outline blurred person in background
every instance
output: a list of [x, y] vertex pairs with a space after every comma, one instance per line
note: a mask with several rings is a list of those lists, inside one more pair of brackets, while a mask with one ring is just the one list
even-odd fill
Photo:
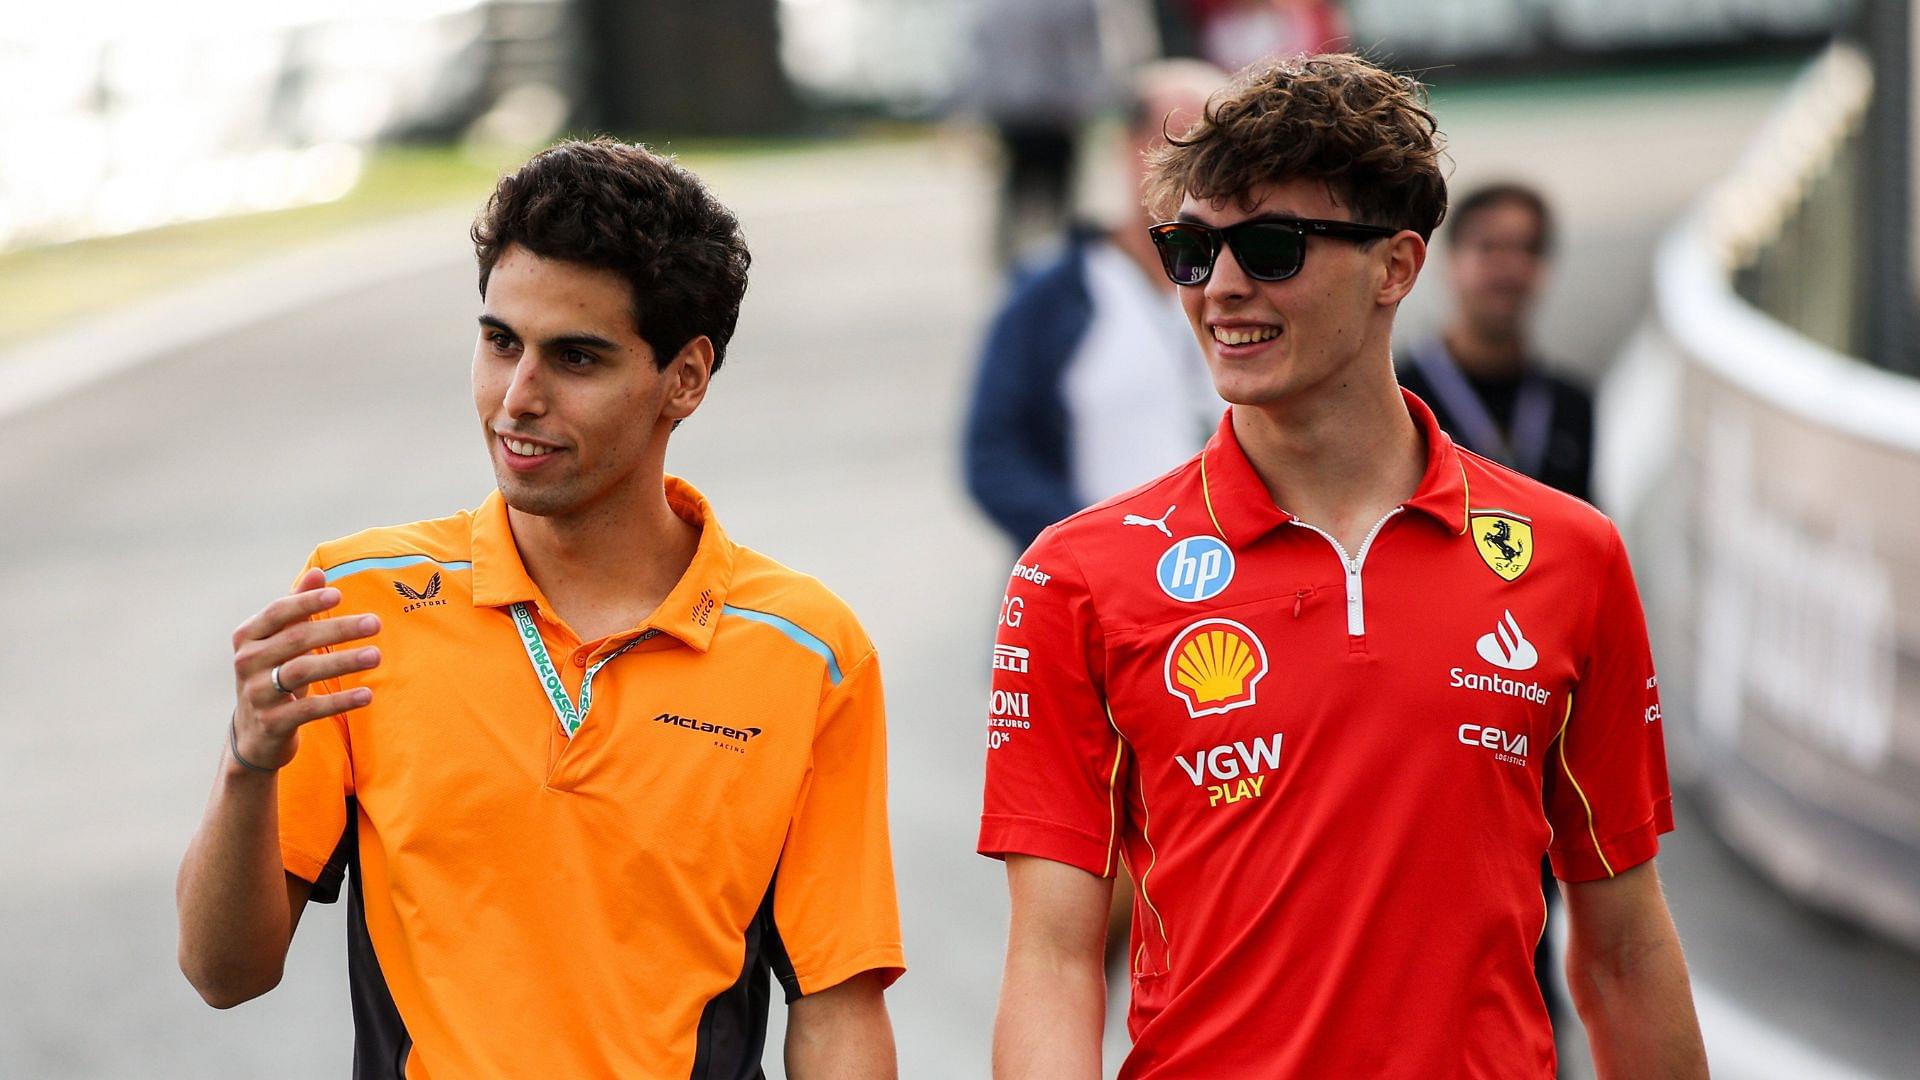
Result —
[[[1430, 404], [1439, 423], [1456, 443], [1577, 498], [1590, 501], [1594, 419], [1591, 392], [1543, 367], [1528, 338], [1528, 327], [1546, 276], [1554, 225], [1546, 199], [1530, 186], [1505, 181], [1476, 189], [1454, 204], [1447, 225], [1447, 271], [1456, 303], [1453, 316], [1439, 335], [1414, 347], [1397, 366], [1399, 383]], [[1536, 976], [1549, 1014], [1557, 1026], [1567, 1018], [1551, 965], [1550, 931], [1543, 931], [1535, 956]], [[1542, 862], [1542, 884], [1551, 920], [1557, 891], [1550, 862]]]
[[1200, 55], [1227, 70], [1234, 71], [1263, 59], [1339, 51], [1346, 48], [1351, 34], [1342, 5], [1336, 0], [1185, 0]]
[[[1198, 120], [1209, 94], [1221, 86], [1225, 74], [1202, 61], [1174, 60], [1146, 64], [1132, 77], [1124, 150], [1132, 200], [1124, 221], [1110, 228], [1076, 227], [1060, 256], [1017, 279], [994, 319], [980, 362], [965, 430], [964, 456], [968, 491], [1019, 551], [1025, 549], [1045, 526], [1175, 466], [1203, 445], [1221, 407], [1172, 285], [1162, 270], [1146, 228], [1152, 223], [1138, 197], [1149, 151]], [[1133, 895], [1124, 879], [1115, 889], [1110, 921], [1109, 950], [1116, 960], [1125, 945]]]
[[1103, 37], [1101, 0], [983, 0], [975, 13], [973, 62], [965, 95], [993, 127], [1000, 145], [1003, 168], [991, 250], [1002, 268], [1009, 268], [1054, 241], [1069, 221], [1076, 187], [1076, 167], [1083, 128], [1098, 112], [1111, 104], [1118, 90]]
[[1132, 81], [1124, 152], [1133, 200], [1125, 219], [1111, 227], [1077, 226], [1059, 256], [1018, 277], [991, 323], [981, 357], [965, 428], [964, 461], [969, 492], [1017, 550], [1025, 549], [1045, 526], [1160, 473], [1192, 455], [1217, 422], [1220, 404], [1173, 287], [1167, 280], [1146, 230], [1151, 223], [1138, 198], [1147, 152], [1198, 119], [1208, 95], [1222, 85], [1224, 73], [1200, 61], [1161, 61], [1141, 68]]
[[643, 148], [602, 140], [555, 146], [500, 181], [473, 231], [483, 306], [471, 365], [474, 402], [499, 488], [477, 510], [320, 544], [291, 592], [247, 620], [233, 635], [236, 699], [212, 796], [179, 873], [180, 967], [208, 1003], [225, 1009], [274, 988], [306, 903], [348, 897], [348, 957], [355, 1029], [354, 1076], [759, 1076], [772, 971], [787, 993], [787, 1075], [893, 1077], [896, 1057], [882, 991], [904, 969], [886, 820], [884, 716], [878, 662], [854, 615], [820, 584], [728, 539], [699, 491], [662, 471], [670, 433], [702, 404], [737, 322], [750, 256], [735, 218], [691, 173]]
[[1564, 886], [1570, 925], [1568, 975], [1602, 1077], [1705, 1078], [1706, 1066], [1684, 959], [1652, 862], [1672, 817], [1652, 656], [1635, 584], [1616, 528], [1588, 505], [1454, 446], [1421, 399], [1396, 385], [1390, 347], [1395, 310], [1415, 284], [1447, 205], [1440, 135], [1420, 84], [1352, 56], [1326, 54], [1248, 70], [1209, 103], [1204, 120], [1155, 156], [1148, 180], [1154, 239], [1228, 411], [1202, 453], [1159, 479], [1048, 527], [1019, 560], [1005, 603], [1023, 616], [998, 628], [979, 852], [1006, 860], [1012, 915], [993, 1051], [998, 1080], [1098, 1077], [1106, 997], [1102, 955], [1113, 870], [1124, 863], [1138, 880], [1125, 1080], [1180, 1076], [1553, 1077], [1556, 1046], [1532, 967], [1544, 917], [1537, 865], [1548, 854]]
[[1439, 335], [1411, 348], [1397, 366], [1400, 383], [1431, 404], [1442, 427], [1461, 445], [1575, 497], [1590, 500], [1594, 428], [1593, 399], [1587, 388], [1549, 371], [1532, 345], [1528, 329], [1547, 275], [1555, 228], [1550, 208], [1538, 190], [1518, 183], [1497, 183], [1474, 190], [1453, 207], [1448, 224], [1447, 272], [1455, 300], [1454, 312]]

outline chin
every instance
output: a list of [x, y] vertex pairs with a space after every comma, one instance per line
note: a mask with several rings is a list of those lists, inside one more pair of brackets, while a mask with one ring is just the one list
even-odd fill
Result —
[[1231, 405], [1253, 407], [1277, 403], [1287, 398], [1296, 388], [1288, 379], [1273, 377], [1246, 377], [1249, 373], [1235, 373], [1215, 380], [1215, 389], [1220, 398]]
[[1257, 391], [1243, 391], [1221, 394], [1222, 399], [1230, 405], [1253, 408], [1275, 405], [1287, 400], [1288, 394], [1286, 390], [1275, 388], [1264, 388]]
[[532, 485], [512, 476], [496, 476], [497, 485], [507, 505], [516, 511], [538, 517], [564, 517], [574, 509], [578, 501], [568, 489], [553, 485]]

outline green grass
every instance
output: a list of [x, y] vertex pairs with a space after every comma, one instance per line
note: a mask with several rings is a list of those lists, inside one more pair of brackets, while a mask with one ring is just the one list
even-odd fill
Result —
[[[500, 174], [523, 160], [532, 151], [504, 149], [482, 155], [456, 146], [413, 147], [399, 146], [375, 149], [353, 191], [336, 201], [307, 207], [215, 219], [102, 238], [0, 253], [0, 340], [17, 341], [171, 288], [364, 225], [441, 207], [476, 212]], [[732, 165], [815, 150], [835, 140], [796, 136], [740, 139], [648, 139], [650, 146], [679, 158], [695, 170], [725, 170]], [[925, 138], [925, 128], [917, 125], [871, 125], [857, 134], [862, 141], [890, 142]]]
[[[476, 211], [500, 173], [524, 159], [526, 151], [501, 150], [483, 157], [456, 146], [379, 148], [372, 153], [357, 187], [338, 201], [314, 206], [209, 220], [124, 235], [0, 253], [0, 340], [16, 341], [165, 290], [364, 225], [440, 207]], [[1424, 72], [1438, 111], [1554, 107], [1580, 99], [1602, 101], [1624, 95], [1651, 95], [1677, 101], [1691, 93], [1786, 83], [1805, 66], [1805, 59], [1768, 59], [1706, 64], [1650, 64], [1621, 69], [1499, 78], [1452, 76], [1444, 66]], [[654, 148], [678, 156], [692, 168], [725, 171], [735, 164], [811, 151], [840, 140], [795, 136], [745, 139], [646, 139]], [[912, 124], [866, 124], [856, 133], [859, 141], [884, 143], [925, 139], [925, 126]]]
[[182, 224], [124, 235], [0, 253], [0, 332], [10, 342], [160, 291], [358, 226], [439, 207], [474, 206], [488, 194], [501, 166], [450, 147], [391, 147], [373, 152], [355, 189], [341, 199], [325, 204]]

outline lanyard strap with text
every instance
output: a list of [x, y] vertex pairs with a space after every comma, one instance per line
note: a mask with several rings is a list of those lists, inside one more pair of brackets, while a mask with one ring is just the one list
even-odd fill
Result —
[[534, 621], [524, 604], [514, 603], [511, 608], [522, 643], [531, 661], [537, 678], [548, 697], [564, 734], [570, 739], [580, 728], [591, 708], [593, 679], [598, 671], [613, 659], [653, 635], [644, 634], [628, 642], [587, 669], [583, 678], [580, 703], [577, 709], [566, 690]]
[[1515, 406], [1510, 440], [1502, 435], [1499, 426], [1442, 343], [1438, 341], [1416, 352], [1414, 358], [1442, 404], [1462, 430], [1460, 434], [1468, 448], [1530, 476], [1537, 476], [1544, 459], [1550, 433], [1553, 405], [1551, 388], [1545, 379], [1530, 375], [1523, 380]]

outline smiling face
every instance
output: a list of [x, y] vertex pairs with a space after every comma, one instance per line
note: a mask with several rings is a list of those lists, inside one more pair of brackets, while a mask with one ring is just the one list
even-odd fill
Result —
[[498, 484], [510, 507], [536, 516], [570, 518], [657, 490], [666, 441], [674, 421], [692, 414], [704, 394], [712, 362], [712, 347], [703, 336], [691, 340], [663, 369], [635, 325], [632, 292], [627, 280], [613, 271], [540, 257], [517, 245], [507, 249], [490, 272], [472, 367], [473, 393]]
[[[1294, 401], [1336, 380], [1391, 377], [1387, 348], [1395, 304], [1411, 289], [1426, 249], [1416, 233], [1405, 231], [1367, 245], [1318, 235], [1308, 236], [1305, 262], [1299, 274], [1283, 281], [1257, 281], [1244, 273], [1230, 249], [1222, 249], [1206, 283], [1180, 287], [1181, 302], [1205, 354], [1217, 392], [1228, 402], [1252, 407]], [[1256, 186], [1248, 199], [1207, 200], [1185, 197], [1178, 217], [1219, 228], [1262, 218], [1354, 219], [1323, 182], [1299, 180]]]

